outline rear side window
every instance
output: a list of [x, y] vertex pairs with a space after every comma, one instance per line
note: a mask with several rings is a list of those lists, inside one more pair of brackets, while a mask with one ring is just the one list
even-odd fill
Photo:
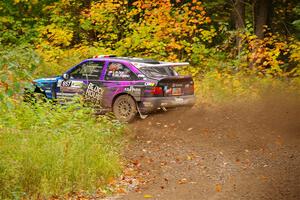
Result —
[[71, 78], [78, 79], [98, 80], [99, 80], [104, 64], [104, 62], [102, 61], [89, 61], [84, 63], [83, 63], [77, 67], [76, 68], [75, 70], [70, 73]]
[[147, 76], [150, 77], [161, 77], [174, 76], [178, 76], [178, 73], [172, 68], [174, 67], [143, 67], [139, 69]]
[[137, 80], [137, 78], [136, 74], [133, 73], [129, 68], [122, 64], [117, 62], [113, 62], [109, 63], [105, 77], [105, 80], [125, 81]]

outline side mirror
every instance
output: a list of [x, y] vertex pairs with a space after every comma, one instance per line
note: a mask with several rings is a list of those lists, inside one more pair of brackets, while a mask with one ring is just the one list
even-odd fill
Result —
[[66, 80], [70, 79], [70, 75], [66, 73], [65, 72], [62, 76], [63, 79]]

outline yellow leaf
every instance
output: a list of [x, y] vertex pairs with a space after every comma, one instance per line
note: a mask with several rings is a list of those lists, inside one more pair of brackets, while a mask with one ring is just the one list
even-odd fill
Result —
[[145, 193], [144, 198], [152, 198], [152, 195], [146, 194]]

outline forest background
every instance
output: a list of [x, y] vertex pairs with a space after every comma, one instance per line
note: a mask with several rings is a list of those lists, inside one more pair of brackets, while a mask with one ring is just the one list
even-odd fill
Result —
[[[0, 4], [0, 98], [1, 117], [0, 118], [1, 144], [7, 144], [1, 148], [2, 154], [0, 164], [0, 194], [5, 198], [39, 195], [49, 195], [65, 193], [75, 190], [94, 188], [119, 173], [118, 150], [111, 144], [116, 144], [119, 139], [114, 136], [122, 131], [123, 126], [104, 117], [95, 120], [86, 116], [88, 110], [84, 109], [74, 117], [74, 108], [65, 109], [57, 108], [53, 109], [51, 105], [31, 106], [22, 103], [22, 92], [24, 87], [28, 86], [33, 78], [61, 74], [67, 69], [84, 59], [103, 54], [114, 54], [120, 56], [129, 56], [158, 59], [165, 61], [189, 61], [191, 66], [178, 69], [181, 73], [192, 74], [196, 82], [196, 91], [199, 103], [213, 104], [230, 100], [258, 98], [268, 90], [281, 90], [299, 94], [300, 88], [300, 5], [298, 0], [202, 0], [79, 0], [2, 0]], [[81, 158], [76, 158], [76, 152], [85, 157], [97, 150], [103, 157], [100, 165], [99, 159], [92, 159], [85, 163], [80, 162]], [[95, 133], [85, 144], [72, 141], [74, 134], [83, 138], [89, 130]], [[33, 143], [28, 142], [28, 136], [16, 137], [12, 133], [24, 134], [24, 132], [31, 133]], [[79, 147], [88, 143], [96, 148], [81, 152]], [[79, 125], [80, 131], [67, 134], [63, 130], [71, 130], [74, 125]], [[12, 146], [17, 144], [25, 146], [22, 150], [12, 152]], [[53, 138], [58, 131], [64, 133], [54, 139], [57, 143], [51, 143], [47, 138]], [[107, 141], [106, 145], [98, 146], [92, 141]], [[90, 171], [79, 171], [87, 164], [92, 167]], [[48, 147], [61, 150], [49, 154]], [[66, 148], [70, 148], [69, 156], [66, 156]], [[93, 139], [101, 134], [101, 138]], [[82, 124], [82, 119], [88, 123]], [[60, 163], [65, 163], [63, 169]], [[43, 145], [37, 141], [44, 141]]]
[[[3, 90], [10, 95], [22, 88], [20, 84], [34, 76], [41, 76], [62, 74], [65, 70], [82, 60], [100, 54], [115, 54], [119, 56], [137, 56], [169, 61], [187, 61], [191, 63], [191, 67], [183, 69], [206, 84], [201, 89], [201, 94], [214, 100], [219, 100], [225, 97], [243, 93], [243, 86], [248, 90], [250, 85], [267, 77], [274, 79], [278, 78], [295, 82], [299, 75], [300, 49], [299, 41], [300, 35], [300, 6], [297, 0], [234, 0], [199, 1], [193, 0], [158, 0], [154, 1], [140, 0], [104, 0], [100, 1], [86, 0], [5, 0], [0, 3], [1, 13], [0, 17], [1, 73], [0, 82]], [[250, 75], [253, 80], [244, 79]], [[212, 94], [215, 88], [219, 93]], [[11, 63], [10, 58], [16, 62]], [[253, 93], [258, 92], [253, 88]]]

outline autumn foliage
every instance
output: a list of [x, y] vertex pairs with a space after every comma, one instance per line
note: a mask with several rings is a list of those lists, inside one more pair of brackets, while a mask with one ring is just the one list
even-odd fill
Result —
[[[235, 69], [261, 75], [282, 76], [299, 76], [299, 42], [293, 34], [283, 36], [280, 31], [274, 33], [270, 32], [262, 39], [257, 38], [251, 25], [247, 24], [244, 29], [237, 32], [231, 32], [228, 16], [229, 9], [232, 5], [227, 2], [219, 0], [214, 3], [192, 0], [158, 0], [154, 1], [148, 0], [100, 0], [96, 1], [66, 0], [50, 1], [46, 0], [34, 1], [15, 0], [10, 2], [6, 1], [1, 3], [3, 13], [0, 18], [0, 25], [4, 31], [0, 35], [0, 41], [2, 45], [21, 44], [31, 44], [45, 62], [42, 68], [38, 68], [38, 73], [59, 73], [82, 59], [98, 54], [107, 54], [112, 53], [122, 56], [134, 56], [149, 57], [163, 60], [178, 61], [189, 61], [195, 69], [191, 69], [194, 75], [216, 69], [224, 72], [230, 70]], [[292, 11], [292, 2], [288, 4], [288, 8], [282, 9], [283, 3], [276, 0], [274, 10], [276, 14], [273, 25], [274, 32], [282, 26], [278, 22], [285, 16], [297, 16], [297, 11]], [[241, 39], [240, 50], [237, 56], [234, 47], [235, 43], [234, 39], [238, 35]]]

